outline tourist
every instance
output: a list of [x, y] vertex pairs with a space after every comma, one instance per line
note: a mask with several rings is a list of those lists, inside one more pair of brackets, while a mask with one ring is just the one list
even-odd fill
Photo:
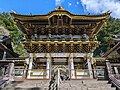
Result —
[[61, 80], [63, 81], [64, 79], [63, 75], [60, 75]]
[[70, 80], [69, 76], [67, 75], [65, 80]]

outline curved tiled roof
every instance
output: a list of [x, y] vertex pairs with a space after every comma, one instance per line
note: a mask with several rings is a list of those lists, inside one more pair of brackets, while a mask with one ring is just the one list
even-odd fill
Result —
[[30, 19], [34, 19], [38, 18], [41, 19], [45, 19], [46, 17], [46, 19], [50, 17], [51, 15], [56, 14], [66, 14], [72, 17], [73, 18], [75, 18], [80, 19], [78, 18], [83, 19], [95, 19], [93, 20], [98, 19], [104, 19], [108, 17], [110, 17], [108, 16], [112, 13], [109, 11], [108, 11], [102, 14], [96, 15], [85, 15], [77, 14], [73, 14], [70, 12], [66, 10], [60, 6], [58, 8], [52, 11], [47, 14], [39, 15], [26, 15], [16, 14], [16, 13], [12, 11], [11, 14], [11, 16], [12, 14], [14, 18], [22, 20]]

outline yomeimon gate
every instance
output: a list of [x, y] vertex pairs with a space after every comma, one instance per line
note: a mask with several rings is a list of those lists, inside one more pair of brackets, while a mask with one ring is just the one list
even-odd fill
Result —
[[99, 46], [99, 42], [97, 40], [96, 36], [100, 30], [106, 23], [109, 17], [110, 13], [111, 12], [107, 12], [99, 15], [81, 15], [73, 14], [66, 10], [60, 6], [58, 8], [52, 11], [47, 14], [41, 15], [22, 15], [14, 13], [12, 13], [14, 20], [19, 28], [24, 34], [24, 38], [22, 42], [22, 43], [24, 47], [30, 55], [30, 57], [26, 59], [27, 64], [24, 73], [25, 74], [27, 79], [34, 79], [34, 78], [38, 79], [43, 78], [48, 79], [53, 75], [55, 75], [58, 68], [60, 69], [60, 74], [62, 74], [66, 76], [68, 76], [72, 79], [87, 78], [94, 78], [95, 73], [94, 70], [96, 66], [93, 57], [93, 51]]

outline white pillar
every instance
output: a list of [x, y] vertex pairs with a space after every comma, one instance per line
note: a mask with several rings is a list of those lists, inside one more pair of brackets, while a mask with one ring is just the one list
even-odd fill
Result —
[[27, 64], [26, 67], [24, 69], [24, 78], [27, 78], [27, 72], [28, 66], [27, 65], [29, 65], [29, 59], [31, 58], [25, 58], [26, 64]]
[[9, 76], [11, 81], [13, 81], [14, 75], [13, 76], [14, 72], [14, 62], [9, 64], [10, 65], [9, 72]]
[[91, 53], [90, 54], [89, 53], [87, 58], [88, 66], [88, 67], [90, 78], [93, 79], [93, 75], [92, 66], [92, 58], [93, 54]]
[[114, 67], [115, 73], [118, 74], [119, 74], [118, 71], [117, 67]]
[[109, 75], [110, 73], [111, 75], [112, 71], [111, 66], [109, 60], [105, 60], [106, 64], [106, 67]]
[[58, 74], [57, 78], [59, 79], [57, 79], [58, 89], [59, 90], [60, 82], [60, 69], [58, 67]]
[[6, 60], [6, 52], [5, 50], [2, 58], [2, 60]]
[[29, 58], [25, 58], [26, 63], [29, 64]]
[[75, 78], [75, 74], [74, 67], [73, 57], [73, 53], [71, 53], [70, 56], [70, 64], [71, 74], [71, 78]]
[[13, 73], [14, 67], [14, 63], [15, 62], [9, 64], [10, 67], [9, 70], [9, 77], [11, 77]]
[[47, 74], [46, 78], [49, 79], [50, 77], [50, 56], [48, 52], [47, 55], [47, 59], [46, 66], [47, 64], [46, 68]]
[[32, 69], [33, 57], [33, 53], [30, 53], [29, 64], [28, 73], [27, 77], [29, 80], [30, 76], [31, 70]]

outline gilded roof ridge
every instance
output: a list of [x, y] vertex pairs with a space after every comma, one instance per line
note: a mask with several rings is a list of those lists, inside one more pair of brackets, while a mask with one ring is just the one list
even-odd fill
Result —
[[[104, 13], [95, 15], [83, 14], [73, 14], [68, 11], [64, 10], [63, 12], [67, 12], [72, 15], [81, 16], [93, 17], [96, 16], [104, 16], [112, 14], [110, 13]], [[52, 11], [47, 14], [34, 14], [36, 15], [29, 14], [25, 14], [23, 15], [24, 14], [15, 13], [11, 13], [11, 14], [24, 16], [45, 16], [50, 14], [55, 11], [57, 10], [54, 10]]]

